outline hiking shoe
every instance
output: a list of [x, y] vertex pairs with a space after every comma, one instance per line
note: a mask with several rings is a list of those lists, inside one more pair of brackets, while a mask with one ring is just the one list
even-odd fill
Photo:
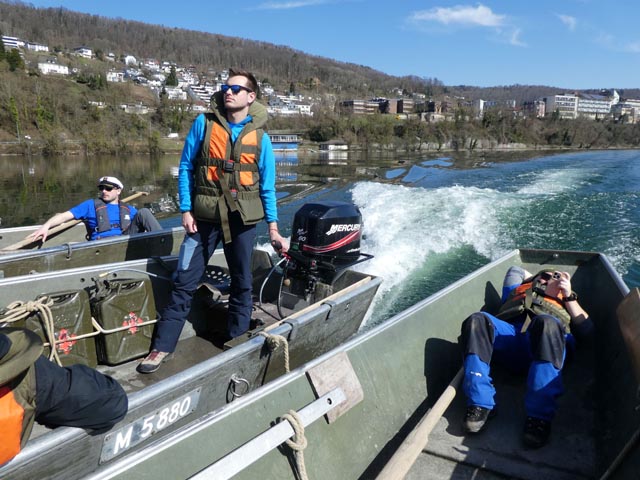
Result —
[[154, 349], [147, 355], [137, 367], [136, 370], [140, 373], [152, 373], [156, 371], [160, 368], [160, 365], [168, 360], [172, 357], [172, 354], [168, 352], [162, 352]]
[[547, 443], [550, 435], [551, 423], [550, 421], [528, 416], [526, 419], [524, 430], [523, 439], [525, 445], [531, 448], [539, 448]]
[[466, 432], [471, 433], [477, 433], [482, 429], [489, 418], [493, 417], [495, 413], [493, 409], [489, 409], [473, 405], [467, 408], [463, 421], [463, 426]]

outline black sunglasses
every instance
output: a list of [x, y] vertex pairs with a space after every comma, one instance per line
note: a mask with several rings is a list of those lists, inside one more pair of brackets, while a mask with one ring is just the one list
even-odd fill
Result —
[[245, 90], [249, 93], [253, 93], [253, 90], [241, 85], [227, 85], [225, 84], [221, 86], [222, 93], [226, 93], [229, 89], [235, 95], [239, 93], [241, 90]]
[[98, 188], [101, 191], [105, 190], [109, 192], [111, 192], [114, 188], [114, 187], [102, 185], [99, 185]]

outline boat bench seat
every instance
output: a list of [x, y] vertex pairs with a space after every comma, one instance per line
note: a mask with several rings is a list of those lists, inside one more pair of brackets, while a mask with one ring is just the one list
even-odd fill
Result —
[[206, 270], [197, 288], [198, 293], [213, 302], [216, 303], [220, 301], [222, 296], [228, 295], [230, 292], [230, 282], [231, 280], [227, 270], [215, 265], [209, 265]]

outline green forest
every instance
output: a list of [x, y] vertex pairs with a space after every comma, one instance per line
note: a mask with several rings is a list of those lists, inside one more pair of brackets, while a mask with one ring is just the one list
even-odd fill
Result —
[[[291, 48], [213, 34], [170, 28], [76, 13], [61, 8], [39, 9], [20, 2], [0, 2], [0, 33], [50, 45], [48, 56], [77, 69], [77, 73], [68, 77], [42, 76], [35, 67], [42, 56], [30, 52], [6, 51], [0, 41], [0, 153], [39, 153], [50, 155], [73, 152], [82, 154], [141, 152], [156, 154], [179, 149], [180, 145], [165, 138], [169, 132], [186, 133], [194, 116], [190, 103], [159, 98], [147, 88], [133, 83], [106, 83], [106, 71], [115, 64], [104, 59], [105, 52], [115, 53], [117, 59], [129, 54], [192, 66], [204, 75], [236, 65], [253, 71], [260, 80], [269, 82], [277, 91], [294, 91], [321, 99], [315, 107], [313, 117], [273, 117], [268, 124], [269, 130], [287, 130], [299, 133], [307, 143], [341, 139], [355, 147], [418, 150], [470, 150], [494, 148], [510, 143], [529, 148], [637, 148], [640, 143], [640, 126], [584, 119], [562, 120], [553, 115], [544, 119], [516, 117], [499, 109], [488, 110], [482, 119], [476, 119], [470, 110], [458, 106], [453, 121], [430, 123], [388, 115], [341, 115], [335, 112], [336, 102], [349, 98], [392, 97], [394, 89], [403, 89], [405, 93], [420, 93], [432, 98], [463, 96], [467, 99], [488, 98], [497, 101], [512, 99], [520, 102], [563, 91], [555, 87], [517, 85], [482, 88], [467, 86], [445, 86], [436, 78], [394, 77], [361, 65], [349, 64], [309, 55]], [[94, 49], [96, 59], [82, 59], [69, 53], [80, 44]], [[144, 104], [152, 109], [147, 115], [125, 113], [121, 105]], [[629, 97], [640, 97], [640, 90], [625, 92]]]

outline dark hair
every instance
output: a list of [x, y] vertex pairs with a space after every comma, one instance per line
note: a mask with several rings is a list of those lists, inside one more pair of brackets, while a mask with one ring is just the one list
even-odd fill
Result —
[[248, 81], [248, 86], [258, 95], [258, 83], [254, 75], [248, 71], [243, 69], [235, 68], [229, 68], [229, 77], [236, 76], [241, 76], [245, 77]]

